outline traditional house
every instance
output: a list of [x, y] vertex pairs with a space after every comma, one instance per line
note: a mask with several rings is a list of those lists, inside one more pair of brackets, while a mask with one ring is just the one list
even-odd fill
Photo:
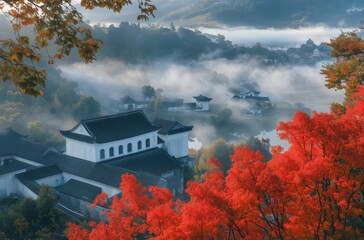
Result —
[[210, 111], [209, 102], [213, 99], [202, 95], [198, 95], [200, 96], [196, 96], [192, 97], [196, 100], [196, 102], [186, 103], [184, 103], [183, 99], [174, 99], [173, 101], [169, 100], [171, 99], [163, 100], [162, 105], [166, 110], [171, 112], [190, 111]]
[[243, 112], [245, 112], [248, 114], [256, 116], [262, 115], [262, 111], [267, 110], [272, 108], [272, 105], [270, 101], [269, 97], [261, 97], [259, 96], [260, 92], [255, 90], [250, 90], [247, 92], [239, 94], [235, 94], [232, 98], [232, 100], [245, 102], [244, 103], [247, 105], [247, 109], [246, 107]]
[[195, 99], [198, 107], [200, 108], [198, 109], [196, 110], [198, 111], [209, 111], [209, 102], [213, 99], [208, 97], [207, 97], [200, 94], [199, 96], [194, 96]]
[[136, 100], [128, 95], [127, 95], [120, 99], [121, 110], [125, 110], [129, 111], [146, 108], [151, 105], [151, 101], [146, 101]]
[[66, 152], [64, 153], [52, 148], [29, 141], [23, 136], [10, 129], [0, 130], [0, 199], [14, 195], [36, 198], [41, 185], [45, 184], [55, 189], [59, 200], [57, 207], [66, 213], [75, 215], [80, 218], [87, 215], [94, 219], [98, 219], [103, 208], [99, 206], [93, 209], [88, 208], [95, 198], [101, 192], [107, 193], [110, 198], [118, 194], [122, 194], [119, 189], [120, 176], [126, 173], [133, 174], [145, 186], [156, 186], [169, 188], [172, 193], [179, 197], [183, 190], [183, 178], [182, 167], [188, 157], [188, 133], [192, 130], [192, 126], [185, 126], [178, 122], [156, 119], [152, 124], [141, 110], [108, 116], [82, 120], [70, 130], [60, 132], [66, 138]]

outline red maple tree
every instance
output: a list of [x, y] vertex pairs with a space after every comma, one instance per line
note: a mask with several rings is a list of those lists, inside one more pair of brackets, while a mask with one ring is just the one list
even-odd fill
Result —
[[[363, 227], [364, 191], [364, 88], [359, 85], [356, 90], [350, 93], [350, 104], [345, 105], [345, 111], [340, 114], [334, 113], [315, 113], [311, 116], [301, 112], [296, 113], [291, 122], [280, 123], [277, 129], [281, 138], [289, 142], [290, 146], [285, 152], [280, 146], [272, 148], [273, 158], [268, 162], [264, 162], [264, 157], [259, 152], [255, 152], [246, 147], [237, 147], [231, 157], [232, 165], [225, 178], [221, 165], [215, 158], [210, 161], [214, 166], [211, 172], [205, 174], [205, 182], [189, 182], [185, 192], [191, 197], [189, 201], [174, 201], [172, 195], [168, 190], [155, 187], [144, 188], [133, 175], [123, 175], [120, 186], [122, 198], [115, 197], [106, 214], [110, 222], [90, 223], [90, 230], [85, 230], [74, 224], [70, 224], [67, 235], [70, 240], [83, 239], [135, 239], [139, 236], [151, 239], [326, 239], [364, 239]], [[106, 195], [102, 193], [93, 204], [105, 204]]]

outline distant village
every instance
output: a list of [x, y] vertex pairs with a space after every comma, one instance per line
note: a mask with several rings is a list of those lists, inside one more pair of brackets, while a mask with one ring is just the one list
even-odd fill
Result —
[[[200, 95], [192, 97], [196, 100], [193, 102], [186, 102], [181, 98], [164, 98], [159, 96], [160, 100], [157, 100], [153, 97], [146, 97], [144, 100], [140, 99], [136, 99], [128, 95], [121, 98], [118, 103], [120, 112], [142, 109], [146, 110], [151, 108], [156, 105], [156, 101], [159, 101], [158, 107], [160, 111], [173, 112], [211, 112], [210, 102], [214, 99], [200, 94]], [[241, 104], [241, 115], [262, 116], [266, 112], [274, 109], [274, 104], [272, 104], [269, 97], [265, 96], [260, 96], [260, 92], [251, 86], [241, 86], [238, 88], [230, 89], [231, 97], [231, 101], [235, 103]]]
[[[134, 175], [144, 186], [156, 186], [168, 188], [175, 197], [182, 197], [184, 177], [183, 170], [185, 166], [191, 166], [193, 158], [189, 156], [188, 147], [189, 135], [194, 127], [175, 121], [158, 118], [151, 120], [144, 114], [143, 110], [153, 109], [172, 113], [181, 112], [214, 113], [211, 105], [215, 97], [201, 93], [191, 96], [192, 101], [181, 98], [172, 98], [164, 97], [150, 86], [143, 86], [142, 91], [144, 98], [138, 98], [128, 95], [124, 96], [117, 101], [118, 109], [121, 113], [113, 115], [80, 120], [74, 127], [68, 130], [60, 131], [67, 145], [64, 152], [51, 147], [33, 142], [11, 129], [0, 130], [0, 193], [0, 199], [11, 197], [24, 197], [37, 198], [41, 187], [44, 183], [54, 189], [58, 198], [57, 209], [77, 219], [90, 218], [96, 220], [104, 220], [99, 214], [106, 209], [100, 206], [90, 210], [89, 206], [98, 194], [105, 191], [109, 196], [109, 204], [113, 196], [121, 195], [119, 187], [121, 175], [127, 173]], [[231, 103], [238, 106], [241, 115], [260, 117], [275, 110], [275, 104], [271, 102], [270, 97], [262, 95], [260, 91], [253, 86], [242, 83], [229, 90]], [[299, 48], [291, 48], [286, 51], [292, 61], [315, 61], [329, 58], [330, 49], [324, 44], [317, 45], [310, 39]]]
[[319, 43], [321, 44], [317, 45], [310, 39], [300, 46], [300, 48], [290, 48], [286, 51], [288, 55], [290, 61], [294, 63], [313, 63], [317, 61], [328, 59], [330, 58], [330, 54], [332, 49], [324, 43]]
[[[153, 95], [147, 96], [143, 99], [138, 99], [133, 96], [127, 95], [121, 98], [117, 103], [120, 111], [127, 111], [141, 109], [145, 110], [157, 107], [159, 110], [169, 112], [210, 112], [211, 108], [210, 104], [213, 99], [213, 96], [207, 96], [200, 94], [196, 96], [191, 96], [195, 101], [186, 101], [182, 98], [165, 98], [160, 96], [159, 102], [156, 107], [155, 95], [155, 91]], [[261, 116], [275, 109], [275, 105], [270, 100], [269, 96], [262, 96], [260, 91], [257, 90], [253, 87], [249, 86], [231, 90], [231, 100], [237, 103], [241, 103], [241, 115]], [[316, 45], [313, 40], [309, 39], [298, 48], [289, 48], [286, 50], [276, 50], [276, 52], [282, 52], [282, 54], [286, 55], [291, 63], [304, 64], [313, 64], [318, 61], [326, 60], [330, 59], [331, 48], [324, 43]], [[273, 64], [277, 61], [273, 58], [266, 58], [262, 61], [267, 64]]]

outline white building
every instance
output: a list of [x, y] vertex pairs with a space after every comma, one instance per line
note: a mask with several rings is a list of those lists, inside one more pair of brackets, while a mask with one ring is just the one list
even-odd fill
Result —
[[209, 102], [213, 99], [208, 97], [201, 95], [197, 96], [194, 96], [195, 99], [198, 107], [200, 108], [198, 109], [195, 110], [197, 111], [208, 111], [210, 110], [209, 106]]
[[209, 103], [213, 99], [202, 95], [198, 95], [200, 96], [196, 96], [192, 97], [195, 98], [196, 102], [184, 103], [183, 99], [169, 99], [165, 100], [162, 102], [162, 106], [166, 109], [171, 112], [192, 111], [202, 111], [200, 112], [210, 111], [210, 108]]
[[129, 112], [110, 116], [82, 120], [71, 130], [61, 132], [66, 139], [66, 152], [62, 153], [55, 149], [28, 141], [25, 136], [20, 135], [10, 129], [0, 130], [0, 199], [16, 194], [26, 197], [36, 198], [41, 185], [45, 184], [55, 189], [59, 199], [58, 207], [67, 212], [77, 213], [81, 219], [83, 215], [89, 214], [96, 220], [103, 209], [99, 207], [92, 209], [88, 207], [97, 195], [104, 191], [110, 197], [120, 193], [119, 187], [121, 175], [127, 173], [135, 175], [144, 186], [168, 187], [173, 194], [178, 195], [183, 192], [183, 179], [182, 166], [188, 157], [188, 133], [192, 130], [192, 126], [185, 126], [177, 122], [157, 119], [152, 124], [141, 110]]

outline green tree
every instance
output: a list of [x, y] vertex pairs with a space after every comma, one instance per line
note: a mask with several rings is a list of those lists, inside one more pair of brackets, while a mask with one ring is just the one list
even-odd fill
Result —
[[251, 137], [247, 140], [242, 142], [241, 143], [240, 145], [249, 147], [251, 149], [255, 151], [258, 151], [264, 156], [265, 160], [265, 161], [269, 161], [272, 157], [272, 154], [270, 150], [270, 140], [268, 139], [262, 138], [264, 139], [260, 139], [256, 137]]
[[100, 115], [100, 103], [96, 101], [93, 97], [84, 97], [80, 99], [78, 103], [73, 106], [72, 113], [74, 119], [78, 120], [82, 118], [89, 118], [96, 117]]
[[154, 88], [153, 87], [149, 85], [146, 85], [142, 87], [142, 93], [145, 99], [146, 99], [150, 100], [156, 96], [156, 92]]
[[38, 120], [34, 120], [34, 121], [29, 122], [27, 126], [29, 135], [29, 139], [35, 142], [56, 147], [60, 147], [65, 144], [64, 143], [64, 138], [60, 135], [58, 131], [55, 130], [45, 126], [39, 121]]
[[[0, 41], [0, 75], [3, 81], [11, 81], [26, 94], [36, 96], [43, 95], [38, 86], [45, 86], [46, 76], [45, 70], [39, 69], [34, 65], [41, 60], [41, 49], [45, 50], [49, 64], [53, 64], [56, 59], [61, 59], [69, 55], [72, 49], [76, 49], [79, 56], [85, 63], [89, 63], [95, 60], [95, 55], [102, 44], [102, 41], [94, 38], [91, 32], [91, 28], [84, 23], [83, 16], [78, 12], [77, 8], [73, 5], [71, 0], [52, 1], [46, 0], [5, 0], [0, 2], [0, 11], [4, 13], [6, 17], [10, 22], [14, 33], [14, 37], [10, 39], [4, 39]], [[115, 12], [119, 12], [127, 5], [132, 4], [132, 0], [81, 0], [81, 7], [91, 10], [98, 7], [110, 9]], [[140, 12], [137, 20], [147, 20], [153, 13], [156, 9], [150, 0], [138, 1]], [[26, 36], [21, 29], [31, 29], [34, 35], [32, 37]], [[54, 51], [48, 46], [53, 43], [56, 47]]]
[[46, 185], [42, 185], [40, 188], [37, 199], [26, 198], [18, 201], [10, 205], [7, 210], [0, 212], [0, 239], [64, 239], [64, 230], [66, 227], [68, 219], [63, 215], [60, 214], [56, 208], [57, 199], [54, 190]]
[[231, 165], [231, 161], [230, 156], [234, 150], [234, 145], [226, 142], [223, 138], [219, 138], [213, 142], [210, 146], [203, 148], [197, 151], [196, 158], [196, 164], [194, 167], [194, 173], [195, 171], [194, 179], [198, 181], [204, 180], [204, 173], [211, 171], [213, 166], [208, 163], [211, 157], [216, 158], [222, 164], [224, 173], [226, 174]]
[[226, 125], [230, 121], [233, 114], [232, 110], [228, 108], [224, 108], [217, 116], [212, 118], [213, 123], [218, 127], [220, 127]]

